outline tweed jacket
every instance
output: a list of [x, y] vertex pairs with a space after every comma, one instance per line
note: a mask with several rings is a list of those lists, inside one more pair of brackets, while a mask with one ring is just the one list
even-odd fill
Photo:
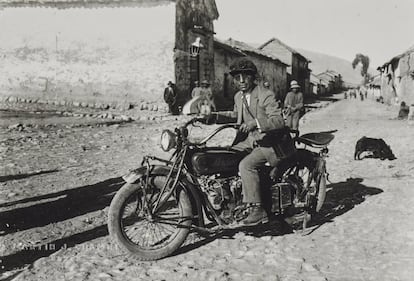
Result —
[[[266, 157], [268, 161], [272, 166], [276, 165], [279, 159], [287, 157], [291, 155], [295, 152], [295, 146], [286, 128], [284, 120], [282, 116], [282, 110], [276, 100], [275, 95], [271, 90], [264, 88], [257, 84], [250, 94], [250, 100], [249, 109], [255, 121], [248, 121], [251, 122], [255, 122], [257, 126], [257, 129], [250, 132], [248, 134], [239, 132], [234, 142], [234, 145], [247, 139], [250, 138], [256, 146], [260, 148]], [[233, 118], [237, 118], [237, 124], [241, 124], [245, 122], [243, 119], [243, 94], [240, 90], [234, 97], [234, 110], [230, 113]]]

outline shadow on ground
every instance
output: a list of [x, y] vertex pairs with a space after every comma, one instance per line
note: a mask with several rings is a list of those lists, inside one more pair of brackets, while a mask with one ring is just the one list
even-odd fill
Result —
[[[53, 170], [41, 171], [39, 172], [23, 174], [12, 175], [4, 176], [0, 176], [0, 182], [4, 182], [13, 180], [17, 180], [26, 178], [39, 175], [51, 173], [57, 172], [60, 170], [55, 169]], [[0, 207], [3, 207], [4, 204], [0, 204]]]
[[[308, 235], [324, 224], [332, 221], [336, 217], [341, 215], [349, 211], [355, 206], [364, 202], [366, 197], [376, 195], [381, 193], [384, 191], [378, 188], [366, 186], [362, 184], [363, 179], [359, 178], [350, 178], [345, 181], [331, 184], [327, 186], [328, 191], [326, 195], [325, 203], [319, 214], [313, 217], [308, 226], [312, 228]], [[217, 239], [234, 239], [234, 235], [239, 232], [243, 232], [248, 235], [256, 237], [271, 236], [279, 236], [291, 233], [297, 230], [296, 226], [289, 224], [282, 219], [284, 218], [276, 218], [267, 224], [254, 227], [242, 228], [224, 231], [201, 238], [180, 248], [176, 254], [182, 254], [207, 244]]]
[[[118, 189], [122, 180], [119, 178], [108, 180], [97, 184], [64, 192], [67, 193], [67, 199], [55, 205], [55, 202], [47, 203], [53, 205], [27, 207], [30, 208], [41, 208], [39, 209], [29, 209], [25, 208], [16, 213], [22, 218], [26, 215], [30, 216], [30, 212], [41, 211], [43, 215], [41, 220], [34, 223], [26, 220], [26, 224], [21, 223], [20, 226], [28, 228], [33, 225], [44, 224], [48, 222], [62, 220], [62, 215], [65, 217], [73, 217], [92, 210], [102, 208], [109, 204], [112, 196], [105, 198], [105, 195]], [[354, 179], [350, 178], [343, 182], [336, 183], [329, 185], [326, 200], [324, 206], [319, 214], [314, 219], [310, 226], [314, 226], [312, 232], [325, 223], [330, 222], [336, 217], [341, 215], [347, 212], [357, 205], [363, 203], [366, 197], [379, 194], [384, 191], [378, 188], [370, 187], [361, 184], [363, 180], [359, 178]], [[2, 258], [2, 268], [0, 272], [14, 270], [25, 266], [32, 263], [40, 258], [48, 256], [62, 248], [68, 248], [101, 237], [108, 235], [107, 225], [102, 225], [93, 229], [79, 233], [60, 239], [51, 242], [46, 245], [40, 245], [33, 249], [25, 249], [18, 252]], [[223, 231], [213, 234], [201, 237], [197, 235], [177, 251], [174, 255], [180, 255], [205, 245], [217, 239], [234, 239], [234, 235], [239, 232], [243, 232], [254, 237], [271, 236], [279, 236], [292, 233], [294, 229], [282, 219], [276, 219], [267, 224], [254, 227], [242, 228]], [[66, 212], [61, 212], [61, 207], [67, 207], [70, 206], [76, 209], [66, 208]], [[49, 249], [47, 245], [54, 245], [54, 249]], [[61, 215], [53, 213], [59, 211]], [[8, 213], [10, 219], [12, 214]], [[45, 213], [48, 209], [50, 213]]]
[[26, 207], [18, 208], [6, 211], [0, 213], [0, 236], [19, 231], [43, 226], [65, 220], [91, 212], [102, 209], [109, 205], [114, 194], [124, 182], [121, 178], [114, 178], [97, 183], [77, 188], [25, 199], [9, 203], [2, 204], [0, 208], [17, 204], [45, 200], [49, 200], [48, 202], [40, 203]]
[[[56, 199], [50, 202], [42, 203], [23, 208], [19, 208], [0, 213], [1, 223], [1, 235], [41, 226], [61, 221], [95, 211], [103, 209], [109, 205], [115, 192], [119, 189], [124, 182], [121, 178], [114, 178], [100, 182], [96, 184], [30, 198], [17, 201], [10, 203], [10, 205], [41, 200], [50, 199]], [[108, 235], [107, 225], [101, 225], [89, 230], [71, 235], [45, 244], [36, 245], [35, 247], [25, 247], [10, 255], [1, 257], [1, 262], [0, 273], [23, 268], [40, 258], [48, 256], [60, 249], [67, 248], [101, 237]]]
[[305, 105], [308, 104], [315, 103], [321, 101], [335, 102], [340, 100], [341, 98], [337, 95], [331, 95], [327, 96], [316, 96], [306, 97], [305, 100]]
[[314, 225], [320, 226], [327, 222], [331, 222], [334, 218], [343, 214], [354, 208], [355, 206], [364, 202], [366, 197], [367, 197], [379, 194], [383, 192], [383, 190], [375, 187], [369, 187], [362, 184], [363, 179], [359, 178], [349, 178], [345, 181], [332, 184], [328, 185], [327, 188], [328, 189], [325, 202], [321, 210], [311, 223], [311, 226]]
[[107, 225], [101, 225], [90, 230], [79, 233], [41, 245], [31, 247], [27, 247], [13, 254], [1, 257], [2, 262], [1, 263], [0, 274], [7, 271], [16, 270], [22, 269], [28, 265], [43, 257], [49, 256], [59, 250], [73, 247], [77, 245], [100, 237], [107, 236], [108, 234]]

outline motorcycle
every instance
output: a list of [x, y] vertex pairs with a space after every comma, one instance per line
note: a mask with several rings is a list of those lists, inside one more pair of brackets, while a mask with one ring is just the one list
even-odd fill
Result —
[[[141, 260], [156, 260], [171, 255], [184, 243], [190, 231], [213, 233], [237, 227], [237, 221], [246, 216], [246, 209], [243, 203], [242, 184], [238, 169], [239, 162], [246, 155], [229, 147], [208, 147], [207, 142], [224, 129], [232, 128], [237, 130], [240, 125], [232, 124], [221, 125], [200, 141], [190, 141], [188, 126], [202, 123], [206, 120], [202, 118], [193, 118], [173, 131], [165, 129], [161, 135], [161, 148], [165, 151], [174, 150], [169, 160], [149, 155], [143, 157], [141, 166], [123, 177], [126, 182], [115, 195], [110, 206], [108, 218], [108, 227], [111, 238], [117, 242], [121, 249]], [[320, 211], [325, 199], [327, 175], [325, 158], [328, 152], [327, 146], [334, 138], [333, 131], [307, 134], [300, 136], [296, 130], [293, 139], [298, 146], [294, 155], [279, 162], [276, 167], [265, 166], [260, 170], [265, 208], [270, 218], [287, 218], [297, 216], [303, 217], [303, 229], [314, 214]], [[313, 151], [307, 147], [319, 148], [318, 152]]]

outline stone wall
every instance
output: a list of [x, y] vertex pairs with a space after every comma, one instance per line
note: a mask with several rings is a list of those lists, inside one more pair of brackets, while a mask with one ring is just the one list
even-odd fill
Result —
[[397, 92], [396, 90], [399, 86], [399, 81], [397, 81], [395, 74], [396, 71], [399, 72], [398, 65], [399, 67], [399, 62], [398, 60], [394, 60], [390, 62], [390, 63], [386, 65], [381, 74], [381, 95], [385, 103], [390, 104], [392, 104], [398, 101], [397, 96]]
[[[175, 24], [176, 30], [174, 59], [175, 67], [175, 76], [178, 92], [178, 101], [182, 106], [186, 101], [190, 99], [190, 94], [196, 80], [205, 80], [214, 81], [214, 33], [213, 20], [219, 16], [212, 12], [207, 5], [213, 3], [215, 7], [214, 0], [176, 0], [176, 20]], [[190, 51], [190, 47], [198, 36], [201, 40], [203, 47], [200, 51], [199, 57], [192, 57]]]
[[147, 101], [162, 101], [162, 94], [167, 82], [174, 79], [173, 53], [175, 34], [174, 24], [175, 18], [175, 3], [166, 5], [150, 7], [79, 9], [21, 8], [6, 8], [1, 11], [0, 24], [0, 96], [13, 96], [47, 100], [117, 103]]
[[231, 110], [234, 105], [234, 96], [237, 91], [236, 85], [233, 82], [232, 76], [229, 73], [229, 68], [233, 61], [242, 56], [232, 53], [228, 52], [216, 46], [214, 57], [215, 79], [211, 86], [215, 97], [215, 102], [218, 110]]
[[381, 95], [385, 102], [389, 104], [400, 104], [403, 100], [407, 105], [414, 104], [414, 50], [401, 55], [394, 58], [388, 63], [384, 65], [381, 69]]
[[289, 65], [287, 69], [288, 76], [286, 88], [289, 89], [289, 84], [291, 80], [296, 80], [301, 87], [301, 91], [307, 96], [310, 92], [310, 73], [308, 70], [308, 63], [303, 57], [296, 53], [294, 53], [287, 47], [277, 39], [272, 39], [272, 41], [266, 43], [262, 46], [260, 48], [272, 54], [283, 62]]
[[402, 57], [399, 61], [399, 73], [396, 77], [395, 82], [397, 86], [397, 95], [400, 102], [405, 101], [407, 105], [414, 104], [414, 51], [409, 53]]
[[[234, 95], [238, 90], [233, 81], [232, 76], [228, 73], [230, 66], [236, 59], [241, 57], [240, 55], [224, 50], [220, 48], [216, 48], [214, 57], [215, 79], [212, 88], [218, 109], [232, 109], [234, 104]], [[270, 84], [270, 88], [276, 95], [276, 99], [283, 99], [286, 93], [286, 83], [287, 79], [286, 72], [286, 66], [268, 58], [249, 52], [245, 52], [247, 56], [257, 67], [259, 72], [258, 79], [258, 83], [262, 83], [267, 80]]]
[[286, 81], [287, 81], [286, 70], [286, 66], [279, 64], [272, 60], [264, 59], [260, 56], [257, 56], [253, 54], [249, 54], [250, 59], [255, 63], [257, 67], [259, 72], [259, 76], [258, 81], [260, 84], [267, 80], [270, 84], [270, 89], [276, 94], [276, 98], [283, 100], [287, 92]]

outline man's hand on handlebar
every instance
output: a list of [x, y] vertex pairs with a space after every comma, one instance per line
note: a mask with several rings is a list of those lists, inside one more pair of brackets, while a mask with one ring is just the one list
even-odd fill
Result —
[[218, 124], [224, 124], [235, 123], [237, 119], [238, 118], [235, 118], [226, 114], [226, 113], [213, 112], [208, 115], [206, 115], [200, 119], [202, 119], [204, 121], [198, 120], [202, 123], [207, 125]]
[[245, 123], [241, 124], [239, 130], [244, 133], [247, 133], [256, 129], [257, 128], [257, 124], [255, 120]]
[[216, 124], [217, 122], [218, 117], [217, 113], [210, 113], [209, 115], [205, 115], [204, 118], [204, 124], [209, 125]]

